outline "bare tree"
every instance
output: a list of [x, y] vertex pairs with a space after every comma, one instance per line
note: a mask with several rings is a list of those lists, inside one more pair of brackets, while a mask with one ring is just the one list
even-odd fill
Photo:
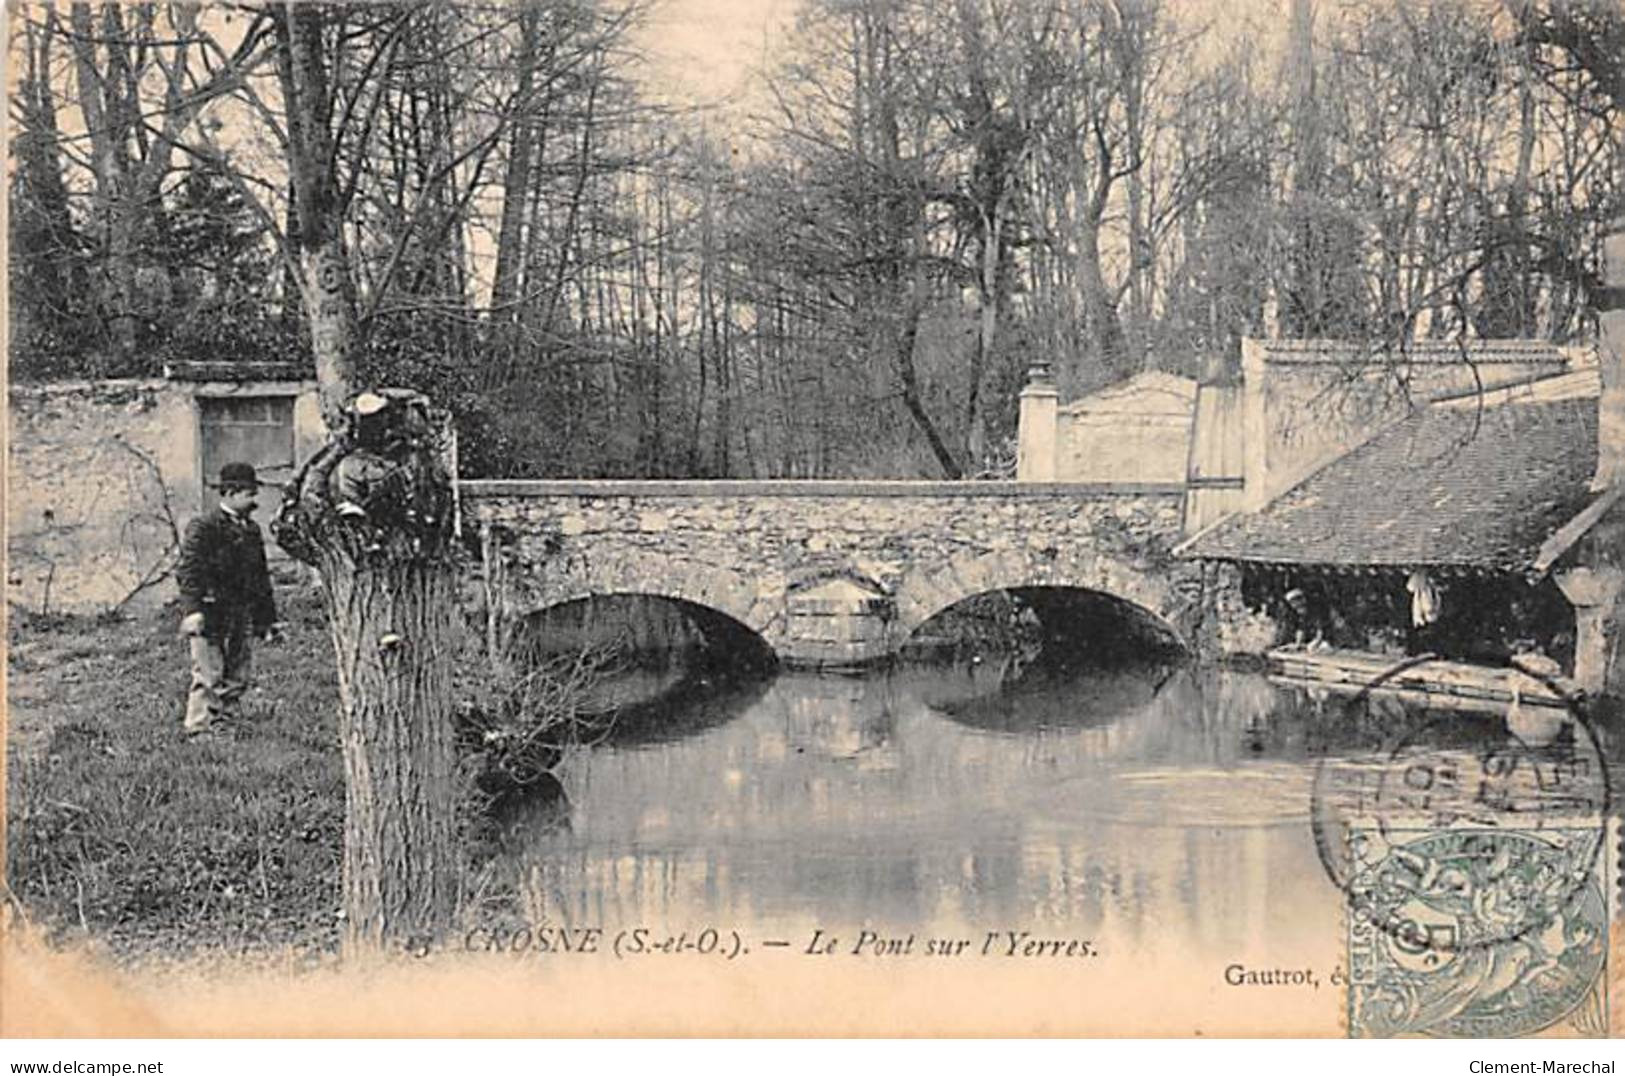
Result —
[[[27, 181], [41, 213], [54, 257], [33, 264], [49, 273], [24, 291], [77, 320], [70, 332], [107, 352], [101, 365], [122, 369], [136, 368], [137, 345], [173, 326], [164, 312], [174, 296], [176, 267], [162, 255], [167, 228], [165, 196], [178, 169], [179, 141], [210, 103], [232, 89], [262, 58], [263, 23], [253, 19], [231, 51], [208, 59], [208, 36], [197, 31], [197, 10], [192, 6], [74, 2], [63, 17], [53, 5], [23, 8], [14, 15], [13, 31], [24, 40], [26, 79], [13, 107], [22, 127]], [[69, 138], [58, 125], [59, 101], [77, 103], [77, 130]], [[76, 201], [88, 203], [84, 212], [72, 210]]]
[[428, 304], [440, 310], [466, 300], [458, 225], [511, 116], [511, 97], [478, 97], [465, 88], [479, 77], [484, 43], [506, 31], [518, 14], [415, 4], [360, 6], [289, 3], [267, 6], [257, 17], [268, 27], [263, 52], [275, 70], [271, 85], [239, 82], [237, 102], [282, 150], [285, 188], [236, 158], [246, 150], [208, 137], [188, 148], [225, 168], [268, 223], [280, 217], [264, 198], [286, 188], [294, 230], [281, 237], [284, 259], [293, 265], [331, 443], [301, 470], [275, 530], [285, 548], [319, 568], [339, 665], [340, 735], [347, 777], [344, 882], [347, 951], [369, 951], [445, 930], [455, 909], [460, 853], [452, 841], [457, 798], [451, 721], [456, 555], [442, 416], [432, 415], [416, 393], [387, 391], [366, 409], [354, 404], [362, 389], [377, 389], [362, 367], [380, 319]]

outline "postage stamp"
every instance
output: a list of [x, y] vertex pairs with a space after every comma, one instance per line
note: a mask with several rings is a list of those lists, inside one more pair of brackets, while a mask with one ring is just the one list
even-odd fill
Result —
[[1446, 829], [1389, 824], [1352, 827], [1347, 840], [1351, 869], [1347, 920], [1348, 1030], [1351, 1037], [1431, 1036], [1454, 1037], [1519, 1037], [1543, 1032], [1587, 1036], [1608, 1034], [1608, 930], [1613, 905], [1612, 864], [1599, 826], [1569, 825], [1522, 829], [1477, 827]]

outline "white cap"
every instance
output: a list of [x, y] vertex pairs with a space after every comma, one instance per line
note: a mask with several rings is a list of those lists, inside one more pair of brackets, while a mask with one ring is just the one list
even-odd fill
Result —
[[382, 396], [371, 392], [364, 392], [356, 397], [352, 405], [357, 413], [364, 416], [375, 414], [388, 406], [388, 400]]

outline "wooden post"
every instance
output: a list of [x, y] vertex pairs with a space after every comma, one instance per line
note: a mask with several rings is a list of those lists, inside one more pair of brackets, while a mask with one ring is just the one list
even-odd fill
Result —
[[[1617, 503], [1594, 524], [1577, 547], [1576, 567], [1558, 577], [1558, 584], [1575, 608], [1577, 626], [1575, 676], [1585, 690], [1625, 700], [1625, 510]], [[1597, 462], [1591, 488], [1599, 493], [1625, 485], [1625, 218], [1618, 219], [1604, 243], [1604, 287], [1600, 301], [1599, 357], [1602, 388], [1599, 400]]]
[[1600, 303], [1599, 332], [1599, 352], [1602, 389], [1599, 404], [1598, 429], [1598, 461], [1592, 484], [1593, 491], [1600, 492], [1625, 481], [1625, 218], [1621, 218], [1604, 241], [1604, 287]]
[[1596, 568], [1578, 567], [1558, 574], [1555, 581], [1575, 610], [1577, 628], [1573, 679], [1587, 694], [1620, 693], [1622, 669], [1620, 614], [1621, 594], [1625, 587], [1625, 572], [1613, 567]]

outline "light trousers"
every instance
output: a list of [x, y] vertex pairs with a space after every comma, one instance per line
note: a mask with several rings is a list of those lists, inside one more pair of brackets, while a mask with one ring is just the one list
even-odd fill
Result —
[[219, 636], [193, 635], [189, 637], [191, 662], [191, 681], [183, 727], [189, 731], [201, 729], [217, 718], [232, 718], [240, 716], [241, 697], [249, 686], [252, 660], [250, 635], [246, 624], [240, 624]]

